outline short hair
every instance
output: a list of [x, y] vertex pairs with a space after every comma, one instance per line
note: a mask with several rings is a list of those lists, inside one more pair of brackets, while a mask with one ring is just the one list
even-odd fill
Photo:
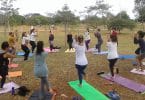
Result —
[[140, 30], [140, 31], [137, 32], [139, 36], [139, 38], [143, 38], [145, 34], [145, 32], [144, 32]]
[[102, 30], [98, 29], [96, 30], [100, 31]]
[[117, 42], [117, 40], [118, 40], [116, 35], [110, 35], [110, 38], [112, 42]]
[[9, 48], [9, 43], [7, 41], [3, 41], [5, 42], [2, 42], [1, 47], [1, 49], [6, 50], [4, 49]]
[[9, 31], [9, 35], [12, 35], [14, 33], [10, 32]]

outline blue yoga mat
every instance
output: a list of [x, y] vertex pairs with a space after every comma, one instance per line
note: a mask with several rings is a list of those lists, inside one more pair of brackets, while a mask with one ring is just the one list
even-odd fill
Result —
[[119, 58], [122, 59], [135, 59], [136, 57], [136, 55], [119, 55]]
[[[20, 56], [24, 56], [24, 52], [17, 52], [17, 55]], [[32, 57], [34, 55], [31, 53], [29, 53], [29, 57]]]

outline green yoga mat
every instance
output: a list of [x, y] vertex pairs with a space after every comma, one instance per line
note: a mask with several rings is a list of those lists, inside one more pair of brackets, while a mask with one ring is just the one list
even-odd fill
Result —
[[80, 87], [78, 86], [79, 82], [78, 79], [77, 81], [72, 81], [67, 83], [79, 94], [86, 100], [109, 100], [106, 96], [97, 90], [89, 84], [84, 80], [83, 79], [82, 87]]

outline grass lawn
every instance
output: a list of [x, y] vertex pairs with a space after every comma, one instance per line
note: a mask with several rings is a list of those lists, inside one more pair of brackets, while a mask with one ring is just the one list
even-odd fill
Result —
[[[73, 89], [68, 86], [67, 82], [71, 81], [76, 80], [78, 79], [76, 70], [74, 64], [75, 66], [75, 54], [73, 53], [64, 53], [68, 46], [65, 47], [65, 45], [64, 41], [65, 37], [63, 27], [62, 28], [58, 28], [54, 31], [55, 35], [55, 45], [60, 46], [62, 47], [59, 53], [50, 53], [47, 58], [47, 62], [49, 70], [49, 81], [53, 87], [57, 89], [58, 93], [57, 98], [56, 100], [66, 100], [60, 97], [60, 94], [65, 94], [69, 97], [67, 100], [71, 100], [72, 97], [78, 95]], [[107, 59], [106, 55], [94, 55], [91, 53], [87, 53], [87, 56], [89, 63], [87, 67], [86, 72], [88, 77], [87, 82], [91, 84], [93, 86], [98, 89], [103, 93], [107, 93], [110, 89], [115, 88], [115, 90], [117, 90], [121, 97], [121, 100], [145, 100], [145, 96], [128, 89], [117, 84], [111, 85], [106, 85], [103, 83], [108, 82], [95, 74], [97, 74], [97, 72], [102, 71], [109, 72], [108, 62]], [[40, 80], [34, 77], [33, 68], [33, 58], [30, 58], [30, 60], [25, 62], [17, 62], [21, 65], [20, 66], [19, 68], [11, 69], [8, 70], [12, 71], [20, 70], [24, 71], [22, 77], [15, 78], [11, 78], [11, 80], [20, 85], [24, 85], [28, 87], [31, 91], [28, 96], [24, 97], [21, 97], [17, 95], [13, 96], [9, 93], [4, 94], [0, 95], [0, 100], [28, 100], [29, 96], [31, 95], [33, 91], [39, 89], [40, 85]], [[134, 54], [134, 52], [137, 47], [137, 46], [133, 44], [133, 35], [134, 31], [125, 30], [121, 31], [125, 34], [119, 34], [119, 43], [118, 48], [119, 54]], [[130, 73], [130, 70], [134, 68], [131, 63], [132, 60], [118, 60], [116, 66], [119, 67], [120, 75], [127, 78], [143, 84], [145, 84], [145, 76], [141, 75], [138, 75]], [[43, 40], [45, 44], [45, 47], [48, 47], [48, 31], [43, 28], [39, 28], [38, 30], [38, 34], [39, 34], [38, 40]], [[106, 51], [106, 35], [107, 31], [106, 30], [102, 30], [103, 36], [104, 41], [102, 49]], [[90, 32], [91, 36], [91, 42], [90, 47], [94, 47], [96, 43], [96, 39], [93, 34], [93, 31]], [[4, 37], [3, 33], [0, 33], [0, 42], [7, 39]], [[86, 29], [78, 31], [80, 34], [84, 32], [85, 30]], [[77, 29], [72, 31], [73, 34], [77, 33]], [[26, 26], [23, 30], [24, 30], [28, 31], [29, 30]], [[17, 30], [21, 31], [21, 27]]]

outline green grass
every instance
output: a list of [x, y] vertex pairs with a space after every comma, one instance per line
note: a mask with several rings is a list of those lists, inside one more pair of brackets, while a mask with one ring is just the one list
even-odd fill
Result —
[[[49, 80], [52, 86], [53, 87], [57, 89], [58, 93], [57, 98], [56, 100], [62, 100], [62, 99], [59, 94], [65, 94], [70, 98], [66, 100], [71, 100], [71, 97], [79, 95], [76, 92], [68, 86], [67, 82], [71, 81], [76, 80], [78, 79], [77, 74], [75, 67], [75, 54], [73, 53], [64, 53], [64, 52], [68, 47], [69, 46], [65, 46], [64, 40], [65, 36], [63, 27], [57, 27], [57, 30], [54, 31], [55, 35], [55, 45], [59, 46], [63, 47], [62, 48], [59, 53], [50, 53], [47, 58], [47, 62], [49, 71]], [[118, 92], [120, 95], [122, 100], [144, 100], [145, 96], [130, 90], [121, 86], [117, 84], [115, 84], [112, 86], [103, 84], [107, 81], [96, 75], [97, 72], [102, 71], [109, 72], [107, 57], [104, 55], [94, 55], [90, 53], [87, 53], [87, 56], [89, 63], [87, 67], [86, 72], [88, 77], [87, 82], [99, 90], [103, 93], [107, 93], [111, 88], [115, 88]], [[31, 91], [28, 96], [24, 97], [21, 97], [17, 95], [13, 96], [9, 93], [0, 95], [0, 100], [27, 100], [34, 90], [37, 90], [40, 86], [40, 80], [36, 78], [35, 77], [33, 71], [33, 58], [30, 58], [30, 61], [26, 62], [19, 62], [20, 66], [19, 68], [14, 69], [10, 69], [10, 71], [18, 70], [22, 70], [23, 72], [23, 76], [19, 78], [12, 78], [13, 81], [20, 85], [24, 85], [28, 87]], [[119, 43], [118, 50], [120, 54], [134, 54], [134, 52], [137, 47], [137, 46], [133, 44], [133, 34], [130, 33], [134, 33], [137, 29], [135, 29], [135, 31], [130, 31], [125, 29], [121, 32], [126, 34], [120, 34], [119, 37]], [[117, 66], [118, 66], [120, 70], [120, 75], [138, 82], [144, 84], [145, 84], [145, 76], [137, 75], [133, 74], [129, 72], [133, 67], [131, 63], [131, 60], [118, 60], [116, 67]], [[48, 47], [48, 38], [49, 30], [45, 30], [45, 26], [41, 28], [37, 28], [38, 30], [39, 35], [38, 40], [43, 40], [45, 44], [45, 47]], [[90, 35], [91, 33], [91, 42], [90, 47], [94, 47], [96, 43], [96, 39], [93, 34], [95, 33], [91, 30]], [[104, 41], [103, 46], [103, 50], [107, 49], [106, 46], [106, 36], [107, 30], [102, 30], [103, 37]], [[24, 30], [28, 32], [29, 31], [29, 27], [25, 26], [17, 27], [12, 30], [17, 29], [20, 31]], [[4, 33], [0, 33], [0, 42], [7, 39], [3, 34]], [[75, 30], [71, 30], [73, 34], [77, 34], [79, 29], [72, 28]], [[81, 30], [79, 30], [80, 34], [84, 33], [85, 29], [81, 26]], [[20, 51], [20, 46], [19, 49]]]

